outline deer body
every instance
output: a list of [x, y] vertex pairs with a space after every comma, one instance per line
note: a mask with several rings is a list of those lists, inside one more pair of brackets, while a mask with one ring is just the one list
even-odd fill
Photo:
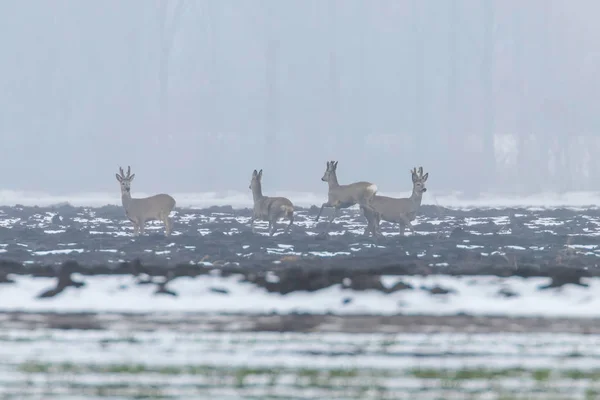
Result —
[[371, 202], [378, 189], [376, 185], [370, 182], [362, 181], [344, 185], [338, 183], [336, 171], [338, 162], [331, 161], [327, 163], [327, 168], [322, 180], [328, 182], [328, 201], [322, 204], [316, 219], [318, 221], [324, 208], [329, 207], [334, 208], [334, 211], [328, 222], [331, 224], [340, 209], [348, 208], [357, 204], [375, 214], [378, 212], [372, 207]]
[[276, 224], [279, 219], [286, 217], [290, 220], [286, 230], [288, 233], [294, 221], [294, 207], [292, 202], [288, 199], [284, 197], [267, 197], [262, 194], [262, 168], [259, 172], [253, 171], [252, 179], [249, 187], [252, 191], [254, 204], [253, 209], [253, 215], [250, 222], [253, 231], [255, 233], [254, 220], [265, 220], [269, 222], [269, 235], [272, 236], [276, 230]]
[[420, 167], [418, 174], [416, 168], [412, 170], [413, 190], [411, 196], [407, 198], [395, 198], [384, 196], [374, 196], [371, 204], [378, 214], [373, 213], [369, 210], [362, 208], [364, 214], [367, 219], [368, 223], [365, 234], [370, 232], [374, 235], [381, 235], [379, 228], [380, 221], [383, 220], [394, 223], [400, 224], [400, 234], [403, 235], [407, 226], [414, 232], [411, 223], [416, 217], [418, 211], [421, 205], [423, 194], [427, 190], [424, 184], [428, 177], [428, 173], [424, 175], [422, 167]]
[[120, 168], [120, 174], [116, 174], [117, 179], [121, 185], [121, 194], [122, 202], [127, 218], [134, 224], [134, 235], [144, 234], [145, 222], [156, 220], [162, 221], [165, 225], [165, 236], [169, 236], [172, 229], [172, 223], [169, 216], [176, 204], [175, 200], [172, 196], [163, 193], [144, 198], [132, 198], [131, 194], [130, 185], [135, 176], [130, 173], [130, 167], [128, 167], [127, 175], [124, 174], [122, 168]]

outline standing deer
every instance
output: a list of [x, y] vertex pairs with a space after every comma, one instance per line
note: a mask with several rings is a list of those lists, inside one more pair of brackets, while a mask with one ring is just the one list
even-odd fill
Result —
[[317, 223], [325, 206], [334, 208], [333, 213], [329, 220], [330, 225], [337, 215], [339, 209], [351, 207], [356, 204], [367, 209], [376, 215], [377, 211], [370, 204], [373, 197], [378, 189], [376, 185], [370, 182], [362, 181], [344, 185], [339, 185], [336, 173], [338, 161], [327, 162], [326, 170], [321, 180], [328, 183], [328, 201], [323, 203], [316, 218]]
[[120, 183], [122, 200], [122, 204], [125, 209], [126, 215], [134, 226], [134, 235], [137, 236], [144, 233], [144, 226], [147, 221], [156, 220], [162, 221], [165, 225], [165, 236], [170, 236], [172, 225], [169, 215], [176, 203], [173, 197], [167, 194], [159, 194], [144, 198], [132, 198], [130, 190], [131, 183], [135, 176], [131, 174], [131, 169], [128, 165], [127, 175], [124, 174], [123, 169], [119, 167], [120, 173], [116, 173], [116, 178]]
[[371, 211], [361, 207], [368, 222], [365, 232], [365, 236], [370, 232], [374, 235], [381, 235], [379, 228], [380, 221], [383, 220], [400, 224], [400, 235], [404, 236], [406, 225], [413, 233], [415, 232], [410, 222], [415, 219], [418, 211], [421, 205], [423, 193], [427, 191], [425, 184], [428, 178], [428, 172], [423, 176], [423, 168], [419, 167], [418, 174], [416, 167], [411, 171], [412, 176], [413, 186], [412, 195], [408, 198], [395, 198], [383, 196], [374, 196], [372, 202], [372, 206], [379, 213], [374, 215]]
[[269, 222], [269, 236], [272, 236], [276, 230], [276, 224], [279, 219], [287, 216], [289, 223], [285, 231], [289, 232], [294, 220], [294, 208], [292, 203], [289, 199], [282, 197], [267, 197], [262, 194], [262, 186], [261, 182], [262, 176], [262, 168], [260, 171], [254, 170], [252, 176], [249, 188], [252, 191], [254, 204], [252, 217], [250, 223], [253, 232], [255, 232], [255, 228], [254, 224], [255, 220], [265, 220]]

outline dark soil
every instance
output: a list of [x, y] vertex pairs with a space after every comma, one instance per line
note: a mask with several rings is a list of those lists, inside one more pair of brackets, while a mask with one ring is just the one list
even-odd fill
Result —
[[[327, 223], [314, 224], [317, 207], [297, 211], [295, 226], [290, 234], [279, 233], [273, 237], [265, 236], [266, 224], [259, 226], [259, 233], [253, 234], [247, 222], [252, 210], [234, 210], [230, 207], [214, 207], [202, 210], [178, 209], [174, 221], [174, 235], [165, 238], [160, 224], [148, 226], [146, 235], [133, 238], [131, 225], [121, 207], [111, 206], [93, 209], [66, 206], [46, 208], [17, 206], [0, 208], [0, 249], [0, 283], [10, 284], [10, 275], [58, 276], [58, 288], [85, 284], [70, 276], [75, 272], [85, 275], [112, 274], [145, 274], [173, 279], [182, 276], [197, 276], [218, 269], [222, 275], [241, 273], [248, 280], [275, 292], [286, 293], [299, 290], [314, 291], [349, 279], [354, 290], [374, 289], [385, 290], [378, 279], [379, 275], [448, 274], [452, 275], [541, 276], [554, 278], [550, 288], [568, 283], [581, 285], [580, 278], [600, 275], [598, 239], [600, 222], [600, 209], [577, 211], [562, 209], [536, 211], [521, 209], [499, 209], [459, 211], [430, 206], [422, 206], [420, 218], [413, 224], [418, 235], [393, 236], [377, 239], [363, 237], [364, 219], [355, 209], [344, 212], [329, 229]], [[397, 232], [397, 227], [383, 223], [383, 233]], [[269, 271], [280, 277], [278, 283], [266, 278]], [[392, 290], [410, 290], [404, 286]]]
[[215, 316], [210, 314], [194, 313], [145, 314], [45, 313], [0, 312], [0, 323], [4, 329], [34, 329], [148, 331], [164, 330], [188, 332], [312, 332], [375, 333], [424, 333], [428, 334], [449, 333], [549, 333], [600, 334], [600, 326], [597, 319], [579, 318], [549, 318], [457, 315], [443, 316], [413, 315], [394, 315], [390, 316], [360, 315], [264, 314], [260, 315], [230, 314]]

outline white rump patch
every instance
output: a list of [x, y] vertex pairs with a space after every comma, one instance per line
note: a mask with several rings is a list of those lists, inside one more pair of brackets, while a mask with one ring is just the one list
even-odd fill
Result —
[[372, 192], [372, 193], [376, 193], [378, 190], [378, 189], [377, 185], [373, 184], [371, 185], [366, 189], [368, 190]]

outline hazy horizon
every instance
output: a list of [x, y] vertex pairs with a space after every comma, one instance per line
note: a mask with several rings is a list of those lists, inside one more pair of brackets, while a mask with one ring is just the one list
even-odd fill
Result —
[[37, 190], [52, 193], [120, 192], [114, 176], [120, 166], [131, 165], [134, 173], [133, 192], [208, 192], [230, 190], [245, 192], [253, 169], [264, 169], [264, 192], [287, 191], [326, 193], [326, 184], [320, 180], [327, 160], [337, 160], [340, 184], [369, 179], [385, 193], [411, 190], [410, 169], [421, 164], [430, 175], [427, 185], [433, 191], [528, 193], [597, 190], [600, 117], [595, 108], [600, 96], [595, 79], [600, 59], [600, 28], [595, 23], [600, 4], [589, 0], [570, 3], [553, 0], [497, 0], [428, 2], [416, 0], [307, 0], [235, 2], [231, 0], [176, 0], [80, 2], [73, 0], [36, 1], [30, 2], [1, 1], [0, 39], [5, 55], [0, 67], [0, 129], [5, 150], [0, 165], [6, 172], [0, 190]]

